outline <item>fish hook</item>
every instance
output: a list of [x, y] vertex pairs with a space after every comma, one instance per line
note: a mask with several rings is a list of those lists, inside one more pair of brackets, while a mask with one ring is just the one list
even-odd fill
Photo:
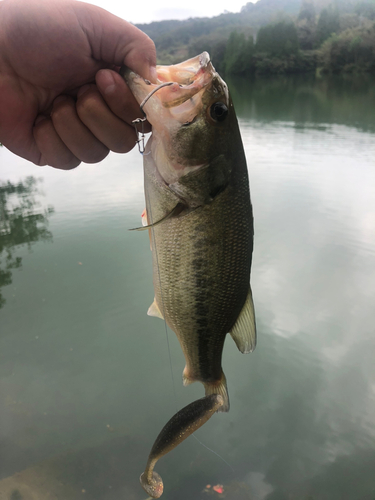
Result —
[[[140, 105], [140, 109], [144, 116], [143, 118], [138, 118], [132, 121], [134, 127], [136, 132], [137, 138], [136, 142], [138, 145], [139, 152], [143, 155], [145, 150], [145, 146], [144, 141], [145, 137], [144, 128], [144, 124], [147, 119], [146, 112], [142, 109], [146, 103], [157, 91], [166, 86], [170, 86], [176, 82], [164, 82], [152, 90], [143, 100]], [[141, 125], [140, 131], [138, 130], [137, 125]]]
[[[145, 114], [145, 118], [138, 118], [132, 121], [132, 123], [135, 129], [136, 135], [137, 136], [136, 143], [138, 146], [139, 152], [143, 155], [145, 150], [145, 146], [144, 141], [145, 137], [144, 128], [144, 123], [147, 119]], [[141, 125], [141, 130], [139, 131], [137, 127], [140, 123]]]

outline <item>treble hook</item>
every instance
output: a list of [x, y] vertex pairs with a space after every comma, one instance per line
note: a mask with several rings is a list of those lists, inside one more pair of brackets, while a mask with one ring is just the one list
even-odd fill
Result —
[[[138, 145], [139, 152], [143, 155], [145, 148], [144, 140], [145, 138], [144, 128], [144, 124], [147, 119], [146, 112], [142, 109], [146, 103], [157, 91], [166, 86], [170, 86], [176, 82], [164, 82], [152, 90], [143, 100], [140, 105], [140, 109], [144, 116], [143, 118], [138, 118], [132, 121], [133, 126], [134, 126], [137, 137], [136, 142]], [[141, 123], [141, 130], [139, 131], [137, 127]]]

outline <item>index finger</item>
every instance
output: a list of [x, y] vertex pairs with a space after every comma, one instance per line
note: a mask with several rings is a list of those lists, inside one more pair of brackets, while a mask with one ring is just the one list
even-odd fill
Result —
[[156, 83], [157, 79], [156, 68], [156, 51], [154, 43], [146, 34], [130, 23], [100, 8], [87, 4], [76, 2], [74, 8], [90, 44], [92, 55], [96, 60], [119, 66], [125, 65], [144, 78]]

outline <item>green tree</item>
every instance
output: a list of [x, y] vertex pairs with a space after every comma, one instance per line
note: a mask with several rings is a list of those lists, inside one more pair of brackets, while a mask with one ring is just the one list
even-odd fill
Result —
[[329, 39], [325, 41], [320, 50], [320, 66], [326, 71], [331, 72], [359, 70], [366, 71], [375, 71], [375, 22], [371, 28], [361, 27], [346, 30], [338, 35], [332, 35]]
[[330, 4], [329, 7], [322, 10], [320, 14], [317, 26], [317, 32], [316, 41], [318, 47], [334, 33], [338, 34], [340, 29], [339, 16], [337, 7], [333, 7]]
[[298, 53], [299, 47], [297, 32], [296, 26], [291, 22], [282, 21], [276, 24], [270, 24], [264, 27], [259, 30], [256, 45], [257, 52], [265, 53], [274, 56], [286, 56]]
[[309, 1], [305, 0], [301, 5], [301, 9], [296, 23], [298, 39], [300, 48], [304, 50], [309, 50], [313, 49], [316, 44], [316, 16], [314, 4]]
[[227, 42], [227, 38], [221, 34], [216, 32], [208, 35], [203, 35], [197, 38], [190, 42], [188, 49], [189, 57], [193, 57], [205, 51], [209, 53], [214, 66], [218, 72], [224, 72], [224, 61], [225, 53]]
[[369, 1], [365, 1], [357, 3], [355, 10], [357, 14], [365, 17], [371, 20], [375, 20], [375, 0], [371, 0]]
[[[15, 256], [15, 248], [25, 245], [27, 245], [29, 249], [34, 242], [41, 240], [47, 241], [52, 239], [52, 233], [47, 230], [48, 218], [54, 211], [52, 207], [44, 210], [38, 209], [39, 205], [36, 201], [34, 196], [39, 193], [36, 186], [38, 181], [33, 177], [27, 177], [24, 181], [17, 184], [13, 184], [9, 182], [0, 184], [0, 288], [12, 283], [12, 270], [21, 267], [22, 262], [22, 258]], [[0, 292], [0, 308], [4, 306], [5, 301]]]
[[315, 23], [316, 14], [314, 5], [311, 1], [307, 0], [304, 0], [301, 4], [300, 13], [299, 11], [298, 20], [300, 20], [305, 19], [309, 21], [314, 21]]
[[230, 34], [226, 47], [224, 57], [224, 70], [226, 74], [238, 74], [236, 75], [246, 74], [252, 71], [252, 57], [254, 53], [254, 48], [253, 37], [250, 35], [247, 40], [244, 34], [235, 31]]

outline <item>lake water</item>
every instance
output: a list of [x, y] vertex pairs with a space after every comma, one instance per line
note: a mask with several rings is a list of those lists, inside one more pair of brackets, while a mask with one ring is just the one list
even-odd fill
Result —
[[[200, 500], [218, 498], [235, 500], [375, 500], [375, 81], [367, 77], [353, 78], [284, 77], [230, 82], [246, 150], [255, 218], [255, 247], [251, 279], [257, 316], [258, 345], [254, 353], [242, 356], [229, 336], [226, 342], [223, 360], [231, 401], [230, 413], [215, 415], [196, 435], [226, 461], [230, 466], [191, 437], [159, 462], [156, 468], [165, 482], [164, 500]], [[153, 299], [150, 252], [147, 234], [127, 230], [139, 226], [143, 208], [142, 159], [137, 150], [125, 155], [112, 154], [99, 165], [83, 165], [71, 172], [36, 167], [0, 148], [1, 181], [14, 185], [30, 176], [43, 179], [21, 194], [5, 194], [7, 212], [18, 210], [11, 239], [7, 223], [0, 226], [0, 296], [0, 500], [58, 499], [146, 500], [138, 481], [155, 437], [177, 409], [204, 395], [201, 384], [182, 387], [183, 356], [174, 334], [169, 332], [170, 358], [163, 321], [145, 315]], [[224, 494], [203, 491], [207, 484], [224, 486]]]

